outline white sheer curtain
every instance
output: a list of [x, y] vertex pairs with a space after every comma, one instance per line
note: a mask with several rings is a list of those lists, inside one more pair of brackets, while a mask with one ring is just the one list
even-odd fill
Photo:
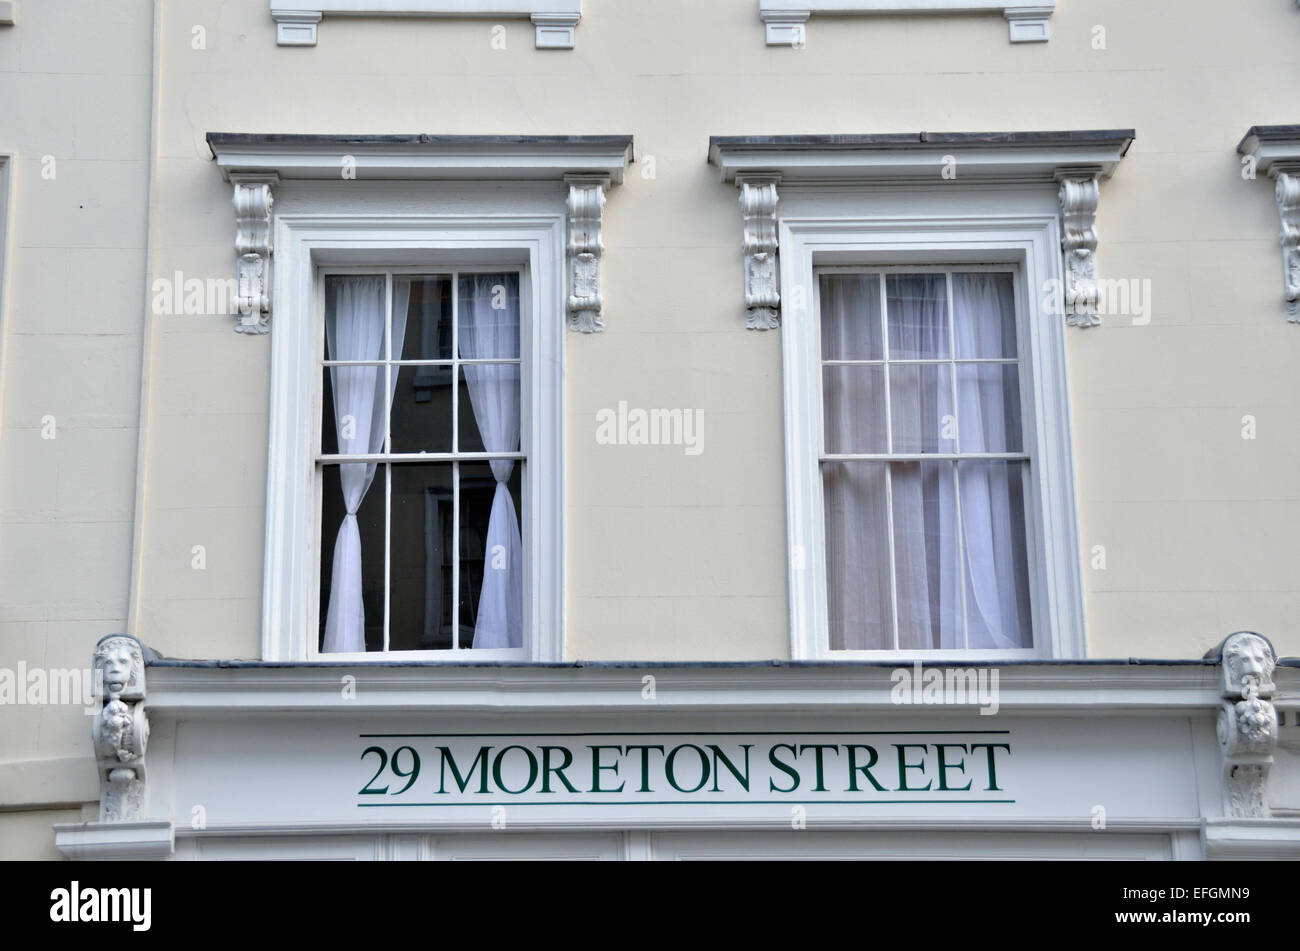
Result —
[[[961, 462], [959, 477], [966, 573], [967, 646], [976, 649], [1007, 649], [1032, 647], [1029, 607], [1021, 463], [993, 462]], [[966, 364], [958, 367], [957, 387], [963, 452], [1017, 452], [1023, 449], [1018, 377], [1014, 367], [995, 364]], [[952, 277], [957, 357], [1016, 357], [1013, 287], [1009, 275], [971, 273]]]
[[[963, 640], [955, 491], [950, 462], [906, 462], [891, 464], [899, 647], [903, 649], [960, 649]], [[891, 423], [894, 453], [952, 452], [954, 426], [950, 365], [903, 364], [890, 366]], [[940, 274], [890, 275], [887, 281], [889, 360], [942, 359], [950, 357], [946, 278]]]
[[[327, 652], [365, 652], [365, 618], [362, 597], [361, 539], [357, 519], [358, 510], [375, 477], [375, 463], [345, 463], [338, 466], [346, 513], [338, 529], [334, 549], [329, 602], [322, 651]], [[333, 307], [326, 310], [327, 359], [343, 361], [384, 361], [385, 277], [379, 276], [332, 278]], [[387, 405], [393, 394], [382, 366], [334, 366], [330, 372], [339, 454], [366, 454], [382, 452], [386, 436]], [[400, 354], [406, 323], [406, 295], [398, 296], [395, 289], [392, 346], [394, 356]]]
[[[490, 466], [496, 481], [484, 549], [484, 569], [473, 643], [475, 649], [522, 647], [522, 542], [518, 516], [508, 485], [514, 468], [514, 460], [493, 460]], [[461, 281], [458, 316], [459, 357], [463, 359], [518, 359], [520, 352], [518, 279], [514, 274], [464, 276]], [[465, 377], [475, 418], [487, 452], [515, 453], [520, 447], [520, 364], [464, 364]]]
[[[885, 472], [888, 464], [892, 486], [893, 546], [900, 649], [1018, 648], [1031, 646], [1022, 472], [1019, 461], [827, 462], [822, 465], [826, 527], [828, 616], [832, 649], [889, 649], [894, 647], [890, 585], [890, 537]], [[952, 342], [948, 323], [946, 278], [943, 274], [889, 275], [886, 284], [891, 446], [887, 450], [883, 366], [827, 366], [822, 370], [826, 452], [926, 454], [965, 453], [1022, 451], [1018, 381], [1014, 365], [957, 363], [911, 364], [896, 361], [1016, 358], [1013, 290], [1008, 274], [954, 274]], [[821, 290], [823, 360], [880, 360], [885, 356], [880, 331], [879, 286], [872, 277], [840, 275], [822, 281]], [[960, 564], [957, 484], [960, 488], [961, 539], [965, 555], [964, 579]], [[957, 406], [953, 408], [953, 372], [956, 376]], [[967, 621], [963, 630], [963, 584]]]

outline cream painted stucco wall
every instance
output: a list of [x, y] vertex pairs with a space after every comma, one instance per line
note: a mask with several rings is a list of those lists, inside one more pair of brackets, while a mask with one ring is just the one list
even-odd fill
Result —
[[[0, 153], [14, 154], [0, 328], [0, 668], [87, 668], [97, 638], [126, 627], [136, 483], [137, 433], [145, 301], [153, 25], [152, 0], [48, 0], [16, 3], [16, 25], [0, 27]], [[78, 817], [78, 812], [40, 811], [41, 803], [74, 803], [96, 796], [94, 765], [88, 754], [88, 719], [80, 705], [2, 704], [0, 708], [0, 856], [56, 857], [50, 825]]]
[[[507, 49], [493, 49], [490, 21], [325, 20], [317, 48], [277, 48], [263, 5], [172, 0], [165, 7], [160, 153], [160, 273], [226, 274], [232, 261], [229, 198], [203, 142], [207, 131], [273, 132], [626, 133], [635, 135], [638, 162], [605, 209], [607, 332], [567, 338], [568, 587], [566, 653], [570, 658], [735, 659], [787, 657], [779, 333], [745, 332], [740, 297], [737, 195], [703, 159], [709, 134], [1136, 127], [1138, 142], [1102, 195], [1102, 275], [1152, 280], [1152, 322], [1069, 334], [1083, 550], [1105, 545], [1107, 569], [1087, 571], [1090, 642], [1093, 656], [1197, 656], [1233, 629], [1265, 631], [1285, 653], [1300, 650], [1300, 590], [1290, 569], [1300, 551], [1300, 499], [1296, 487], [1299, 335], [1282, 312], [1271, 188], [1241, 179], [1233, 147], [1249, 124], [1293, 121], [1300, 10], [1278, 1], [1061, 0], [1050, 44], [1010, 44], [1000, 17], [813, 19], [806, 51], [765, 47], [753, 0], [588, 4], [573, 52], [536, 51], [528, 23], [506, 23]], [[139, 635], [166, 652], [188, 656], [257, 655], [269, 340], [234, 335], [225, 319], [160, 320]], [[694, 458], [676, 448], [597, 446], [594, 412], [623, 400], [632, 406], [700, 408], [705, 414], [705, 452]], [[206, 545], [207, 570], [190, 569], [194, 544]], [[1258, 439], [1240, 438], [1245, 414], [1257, 417]], [[207, 28], [207, 50], [190, 49], [194, 26]], [[1106, 50], [1092, 49], [1095, 25], [1106, 27]]]
[[[574, 51], [536, 51], [529, 23], [505, 22], [506, 50], [493, 49], [492, 21], [326, 19], [316, 48], [277, 48], [266, 0], [167, 0], [161, 3], [155, 261], [145, 274], [152, 8], [148, 2], [22, 4], [20, 26], [0, 29], [0, 149], [20, 153], [4, 339], [4, 429], [0, 449], [0, 660], [85, 665], [96, 637], [125, 625], [158, 651], [182, 657], [256, 657], [259, 652], [270, 338], [235, 335], [229, 317], [148, 315], [144, 292], [152, 279], [233, 277], [233, 211], [203, 137], [210, 131], [332, 133], [633, 133], [638, 160], [605, 207], [605, 333], [567, 336], [567, 657], [577, 659], [748, 659], [788, 657], [779, 333], [744, 330], [737, 194], [704, 159], [709, 134], [1136, 128], [1137, 142], [1101, 195], [1102, 276], [1151, 280], [1154, 308], [1148, 326], [1117, 320], [1068, 335], [1084, 564], [1104, 545], [1107, 569], [1085, 569], [1091, 656], [1196, 657], [1234, 629], [1260, 630], [1285, 654], [1300, 654], [1300, 524], [1299, 329], [1284, 320], [1272, 187], [1242, 180], [1234, 146], [1249, 125], [1296, 122], [1300, 9], [1287, 0], [1060, 0], [1048, 44], [1010, 44], [1000, 16], [813, 19], [806, 51], [766, 47], [754, 0], [587, 0]], [[623, 400], [634, 406], [703, 409], [705, 451], [596, 445], [595, 412]], [[0, 761], [85, 752], [85, 719], [58, 711], [0, 710]], [[137, 616], [127, 619], [143, 325], [151, 347]], [[59, 155], [59, 184], [40, 182], [39, 155]], [[40, 441], [40, 418], [50, 412], [61, 421], [57, 443]], [[1256, 417], [1257, 439], [1241, 439], [1244, 415]], [[1094, 27], [1105, 27], [1106, 50], [1093, 49]], [[195, 545], [204, 546], [206, 569], [192, 568]]]

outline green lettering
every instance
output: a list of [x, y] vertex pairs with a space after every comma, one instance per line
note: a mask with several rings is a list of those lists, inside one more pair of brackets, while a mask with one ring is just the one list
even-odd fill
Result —
[[616, 775], [619, 768], [619, 762], [609, 765], [600, 763], [600, 751], [605, 750], [615, 750], [621, 754], [623, 749], [619, 746], [598, 746], [594, 745], [589, 747], [592, 754], [592, 777], [591, 792], [595, 793], [604, 792], [616, 793], [624, 790], [625, 782], [621, 782], [617, 789], [600, 789], [600, 771], [605, 770], [614, 771]]
[[955, 748], [965, 753], [967, 748], [962, 744], [934, 744], [937, 751], [937, 756], [939, 784], [938, 791], [968, 791], [972, 788], [970, 779], [964, 787], [948, 787], [946, 780], [946, 772], [950, 769], [955, 769], [965, 773], [964, 760], [950, 764], [945, 761], [945, 748]]
[[[498, 788], [508, 794], [522, 794], [532, 787], [538, 776], [538, 762], [532, 751], [526, 747], [516, 745], [503, 748], [495, 757], [493, 765], [493, 777]], [[502, 762], [505, 755], [512, 750], [518, 750], [524, 753], [528, 759], [529, 773], [527, 782], [521, 789], [513, 790], [508, 787], [502, 778]]]
[[663, 754], [665, 748], [661, 745], [631, 745], [624, 748], [627, 753], [637, 750], [641, 751], [640, 763], [641, 767], [641, 785], [638, 792], [653, 792], [649, 786], [649, 751], [656, 750]]
[[907, 769], [919, 769], [924, 771], [925, 767], [924, 761], [920, 764], [911, 764], [906, 761], [906, 751], [910, 748], [918, 748], [924, 753], [928, 744], [893, 744], [898, 752], [898, 763], [899, 785], [896, 791], [928, 791], [931, 787], [932, 781], [928, 780], [925, 787], [911, 787], [907, 785], [906, 773]]
[[445, 793], [445, 768], [449, 765], [458, 788], [464, 793], [476, 768], [482, 767], [480, 793], [488, 794], [488, 768], [487, 761], [491, 746], [481, 747], [466, 775], [462, 777], [450, 748], [446, 747], [439, 747], [442, 757], [440, 768], [440, 793]]
[[[863, 791], [858, 786], [856, 773], [861, 772], [869, 780], [876, 790], [882, 792], [886, 789], [875, 779], [870, 770], [877, 763], [878, 757], [877, 751], [871, 746], [863, 744], [851, 744], [847, 746], [850, 785], [848, 791], [853, 792]], [[866, 750], [869, 756], [869, 761], [864, 765], [858, 766], [856, 760], [856, 753], [858, 749]]]
[[[551, 773], [554, 773], [569, 791], [575, 793], [579, 791], [570, 783], [563, 771], [572, 764], [572, 754], [566, 747], [552, 746], [541, 746], [542, 760], [542, 780], [541, 793], [553, 793], [550, 784]], [[563, 762], [557, 766], [552, 766], [550, 760], [553, 751], [559, 751], [563, 756]]]
[[813, 791], [820, 792], [827, 791], [824, 782], [823, 750], [830, 750], [838, 754], [838, 746], [833, 744], [814, 744], [799, 747], [798, 752], [800, 756], [805, 750], [814, 749], [816, 785]]
[[[692, 744], [684, 744], [674, 747], [668, 754], [665, 761], [665, 770], [667, 779], [671, 786], [679, 792], [692, 793], [699, 791], [708, 782], [710, 775], [710, 764], [707, 752], [700, 747]], [[683, 788], [676, 782], [674, 764], [676, 756], [683, 749], [692, 749], [699, 755], [701, 763], [701, 777], [699, 783], [690, 789]]]
[[989, 783], [986, 791], [1003, 791], [997, 786], [996, 777], [995, 750], [999, 749], [1006, 750], [1010, 756], [1010, 746], [1006, 744], [970, 744], [972, 754], [976, 749], [983, 748], [987, 749], [987, 759]]
[[777, 744], [769, 750], [769, 760], [773, 766], [789, 775], [794, 782], [789, 789], [781, 789], [776, 787], [774, 779], [769, 780], [770, 791], [775, 791], [785, 793], [794, 792], [800, 784], [800, 775], [793, 765], [783, 762], [777, 758], [777, 750], [786, 749], [796, 756], [798, 755], [794, 746], [790, 744]]
[[710, 745], [709, 749], [712, 754], [712, 764], [714, 779], [712, 791], [719, 792], [718, 782], [719, 768], [719, 761], [726, 767], [747, 792], [751, 789], [749, 777], [750, 767], [749, 754], [753, 744], [740, 744], [744, 754], [744, 774], [737, 770], [734, 764], [721, 750], [717, 745]]

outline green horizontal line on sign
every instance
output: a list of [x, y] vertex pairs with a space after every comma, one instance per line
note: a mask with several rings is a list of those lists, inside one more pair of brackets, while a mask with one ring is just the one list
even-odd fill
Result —
[[510, 732], [484, 733], [377, 733], [359, 734], [359, 738], [472, 738], [495, 737], [603, 737], [630, 736], [878, 736], [913, 735], [1009, 735], [1011, 730], [898, 730], [893, 731], [651, 731], [577, 732], [528, 733]]
[[836, 804], [855, 805], [902, 804], [932, 804], [955, 805], [978, 804], [1015, 804], [1015, 799], [999, 800], [792, 800], [773, 802], [745, 800], [733, 801], [701, 801], [679, 800], [655, 801], [636, 800], [623, 802], [604, 800], [597, 801], [491, 802], [393, 803], [357, 803], [358, 808], [475, 806], [479, 807], [499, 805], [524, 806], [608, 805], [625, 806], [660, 805], [741, 805], [766, 806]]

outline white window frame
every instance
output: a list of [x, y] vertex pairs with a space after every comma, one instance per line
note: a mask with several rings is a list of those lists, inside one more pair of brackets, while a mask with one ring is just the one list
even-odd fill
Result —
[[[271, 339], [272, 360], [267, 495], [267, 527], [262, 627], [263, 659], [292, 662], [424, 662], [461, 664], [497, 661], [556, 662], [563, 656], [563, 387], [565, 315], [565, 215], [559, 210], [554, 214], [336, 216], [305, 214], [278, 214], [275, 229], [276, 264], [274, 282], [277, 311]], [[520, 649], [320, 654], [317, 607], [321, 554], [318, 487], [315, 472], [322, 408], [320, 365], [325, 301], [318, 290], [322, 268], [359, 265], [380, 270], [412, 265], [428, 268], [518, 266], [526, 283], [527, 306], [521, 314], [521, 446], [529, 446], [522, 529], [525, 562], [524, 646]]]
[[411, 17], [530, 19], [535, 28], [535, 46], [540, 49], [573, 49], [576, 27], [581, 18], [581, 0], [270, 0], [270, 9], [277, 26], [277, 44], [284, 46], [313, 46], [317, 44], [318, 25], [324, 16]]
[[0, 418], [2, 418], [3, 402], [6, 340], [8, 336], [7, 276], [10, 272], [9, 265], [12, 226], [11, 203], [10, 195], [14, 169], [15, 153], [0, 152]]
[[[1017, 214], [888, 214], [888, 204], [860, 190], [849, 189], [802, 203], [793, 193], [781, 199], [790, 205], [779, 224], [788, 544], [791, 644], [792, 658], [806, 660], [1001, 660], [1086, 657], [1084, 605], [1070, 426], [1065, 321], [1036, 288], [1061, 288], [1061, 230], [1055, 210]], [[1034, 645], [1028, 650], [830, 650], [827, 608], [825, 538], [820, 461], [823, 428], [817, 273], [825, 265], [897, 265], [1011, 265], [1017, 272], [1017, 314], [1025, 449], [1031, 457], [1026, 515]], [[916, 209], [925, 200], [899, 205]], [[830, 208], [845, 210], [830, 217], [824, 213]]]
[[766, 45], [802, 48], [806, 43], [806, 21], [813, 15], [843, 16], [848, 15], [958, 14], [1000, 13], [1008, 21], [1009, 39], [1012, 43], [1049, 41], [1050, 37], [1049, 20], [1055, 10], [1056, 0], [759, 0], [760, 16], [765, 24]]

